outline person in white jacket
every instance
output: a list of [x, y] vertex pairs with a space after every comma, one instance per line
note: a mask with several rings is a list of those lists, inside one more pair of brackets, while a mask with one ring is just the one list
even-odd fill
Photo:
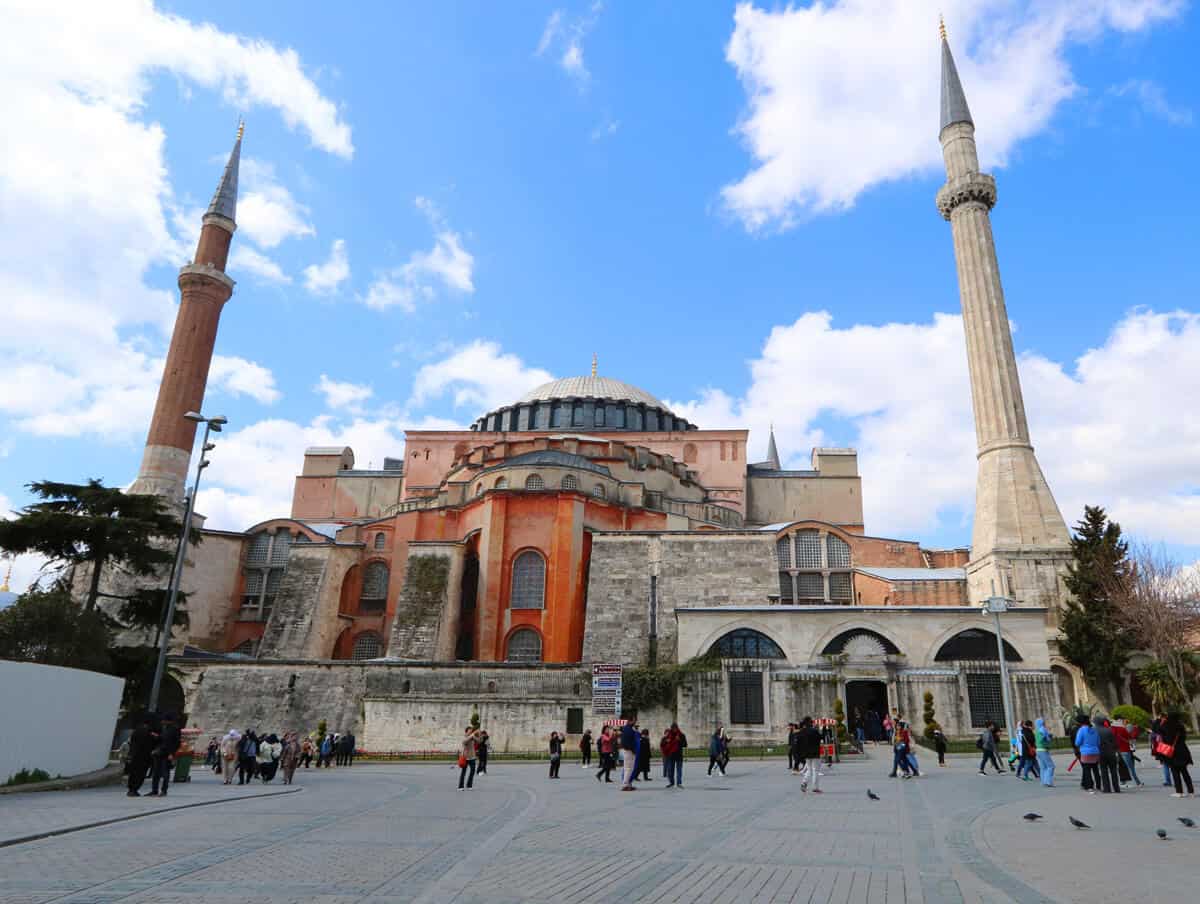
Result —
[[272, 733], [265, 738], [260, 740], [257, 758], [260, 777], [264, 783], [268, 783], [274, 778], [282, 750], [282, 746], [276, 734]]

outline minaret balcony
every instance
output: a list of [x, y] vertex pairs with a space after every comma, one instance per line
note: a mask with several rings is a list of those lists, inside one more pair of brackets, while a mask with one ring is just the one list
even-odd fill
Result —
[[936, 204], [944, 219], [950, 220], [954, 210], [963, 204], [972, 203], [982, 204], [989, 212], [994, 206], [997, 199], [996, 183], [992, 176], [984, 173], [972, 172], [947, 182], [936, 194]]

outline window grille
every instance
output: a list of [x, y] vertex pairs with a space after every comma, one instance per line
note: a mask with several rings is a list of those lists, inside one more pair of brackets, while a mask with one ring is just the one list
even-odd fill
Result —
[[368, 563], [364, 569], [363, 584], [360, 600], [360, 608], [371, 607], [373, 603], [376, 608], [382, 603], [386, 602], [390, 573], [386, 564], [377, 561]]
[[552, 415], [552, 423], [554, 427], [562, 427], [566, 426], [566, 417], [567, 411], [565, 406], [561, 405], [555, 405]]
[[288, 530], [278, 530], [274, 536], [271, 549], [270, 560], [270, 565], [286, 565], [291, 543], [291, 536]]
[[568, 734], [582, 734], [584, 727], [584, 715], [582, 707], [568, 707], [566, 723]]
[[504, 489], [508, 487], [508, 482], [506, 477], [500, 477], [495, 481], [494, 488], [497, 489]]
[[540, 662], [542, 658], [542, 641], [540, 635], [532, 629], [523, 628], [516, 631], [510, 636], [507, 647], [506, 661], [515, 662]]
[[619, 405], [614, 408], [614, 414], [612, 426], [623, 429], [626, 425], [626, 410], [624, 406]]
[[729, 673], [730, 685], [730, 706], [731, 722], [738, 724], [764, 724], [763, 697], [763, 673], [759, 671], [735, 671]]
[[795, 540], [795, 567], [801, 569], [820, 569], [822, 565], [820, 535], [818, 531], [812, 530], [798, 531], [794, 536]]
[[384, 532], [378, 532], [374, 538], [374, 548], [377, 550], [382, 550], [385, 548], [386, 538]]
[[514, 561], [510, 602], [510, 609], [544, 609], [545, 562], [540, 554], [534, 551], [527, 551], [520, 554]]
[[827, 534], [826, 538], [828, 562], [829, 568], [850, 567], [851, 563], [850, 546], [844, 540], [832, 534]]
[[851, 574], [847, 572], [834, 572], [829, 575], [830, 598], [834, 601], [842, 602], [852, 600], [852, 587]]
[[731, 631], [724, 635], [710, 647], [710, 652], [721, 658], [745, 658], [782, 659], [786, 658], [780, 647], [766, 635], [752, 629], [743, 628]]
[[266, 592], [269, 597], [272, 597], [279, 591], [284, 573], [284, 569], [270, 569], [267, 574], [266, 587]]
[[776, 550], [778, 562], [778, 566], [780, 570], [786, 570], [791, 568], [792, 559], [791, 552], [791, 537], [785, 537], [779, 539], [776, 544]]
[[579, 486], [577, 477], [573, 474], [567, 474], [562, 478], [561, 485], [562, 489], [567, 490], [577, 490]]
[[605, 487], [601, 484], [596, 484], [593, 489], [592, 495], [596, 498], [602, 499], [606, 499], [606, 492]]
[[784, 603], [791, 603], [795, 600], [792, 576], [788, 571], [781, 571], [779, 574], [780, 590], [780, 601]]
[[243, 608], [256, 608], [263, 588], [263, 571], [254, 570], [245, 572], [245, 587], [242, 604]]
[[596, 407], [595, 412], [595, 426], [601, 427], [605, 425], [605, 406], [600, 402]]
[[966, 672], [966, 679], [972, 727], [983, 728], [989, 720], [1001, 727], [1005, 727], [1005, 721], [1000, 676], [998, 672]]
[[822, 575], [818, 573], [801, 573], [796, 576], [797, 580], [797, 599], [807, 601], [824, 601], [824, 584]]
[[351, 659], [356, 660], [363, 660], [376, 658], [380, 655], [381, 641], [380, 636], [374, 632], [364, 632], [355, 639]]
[[545, 487], [544, 481], [540, 474], [535, 473], [528, 476], [525, 481], [525, 490], [543, 490]]
[[582, 405], [576, 404], [573, 409], [572, 420], [572, 425], [575, 426], [580, 427], [584, 426], [584, 410]]
[[247, 565], [263, 565], [267, 564], [268, 554], [270, 543], [270, 535], [265, 532], [261, 532], [254, 535], [251, 541], [247, 554]]

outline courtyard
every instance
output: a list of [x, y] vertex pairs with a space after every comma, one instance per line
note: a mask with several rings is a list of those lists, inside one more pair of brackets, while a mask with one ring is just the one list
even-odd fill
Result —
[[[978, 777], [973, 757], [949, 757], [950, 765], [912, 781], [890, 780], [882, 748], [870, 759], [827, 769], [821, 795], [805, 794], [780, 759], [734, 759], [727, 777], [705, 777], [702, 760], [687, 762], [684, 790], [666, 791], [661, 775], [632, 795], [596, 782], [592, 772], [564, 762], [561, 780], [551, 782], [542, 764], [493, 762], [471, 792], [456, 792], [457, 770], [447, 764], [357, 765], [350, 769], [300, 770], [293, 786], [226, 787], [204, 769], [164, 798], [126, 799], [122, 787], [0, 796], [0, 902], [206, 902], [492, 902], [628, 901], [651, 902], [1091, 902], [1189, 899], [1200, 877], [1200, 828], [1187, 830], [1176, 817], [1200, 818], [1200, 802], [1172, 799], [1156, 782], [1133, 794], [1086, 796], [1059, 756], [1061, 787], [1052, 790], [1004, 776]], [[128, 816], [139, 817], [77, 832], [72, 827]], [[1092, 825], [1088, 831], [1072, 828], [1068, 815]], [[1021, 818], [1031, 810], [1046, 817], [1032, 824]], [[17, 839], [52, 832], [65, 833], [23, 842]]]

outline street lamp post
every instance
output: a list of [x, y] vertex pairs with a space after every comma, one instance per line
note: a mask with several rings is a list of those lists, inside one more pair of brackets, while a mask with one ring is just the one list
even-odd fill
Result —
[[205, 429], [200, 456], [192, 488], [186, 494], [185, 510], [182, 529], [171, 577], [167, 607], [161, 632], [158, 656], [148, 707], [151, 713], [157, 710], [161, 686], [177, 603], [194, 507], [202, 472], [208, 466], [207, 453], [216, 447], [208, 441], [211, 432], [220, 432], [227, 419], [223, 416], [206, 418], [198, 412], [190, 411], [183, 416], [197, 423], [205, 423]]
[[1000, 671], [1002, 700], [1004, 708], [1010, 745], [1010, 753], [1018, 749], [1017, 742], [1020, 732], [1015, 722], [1010, 690], [1010, 685], [1001, 626], [1000, 615], [1009, 608], [1009, 600], [1005, 597], [993, 595], [985, 600], [981, 607], [985, 615], [990, 613], [994, 620], [998, 651]]

